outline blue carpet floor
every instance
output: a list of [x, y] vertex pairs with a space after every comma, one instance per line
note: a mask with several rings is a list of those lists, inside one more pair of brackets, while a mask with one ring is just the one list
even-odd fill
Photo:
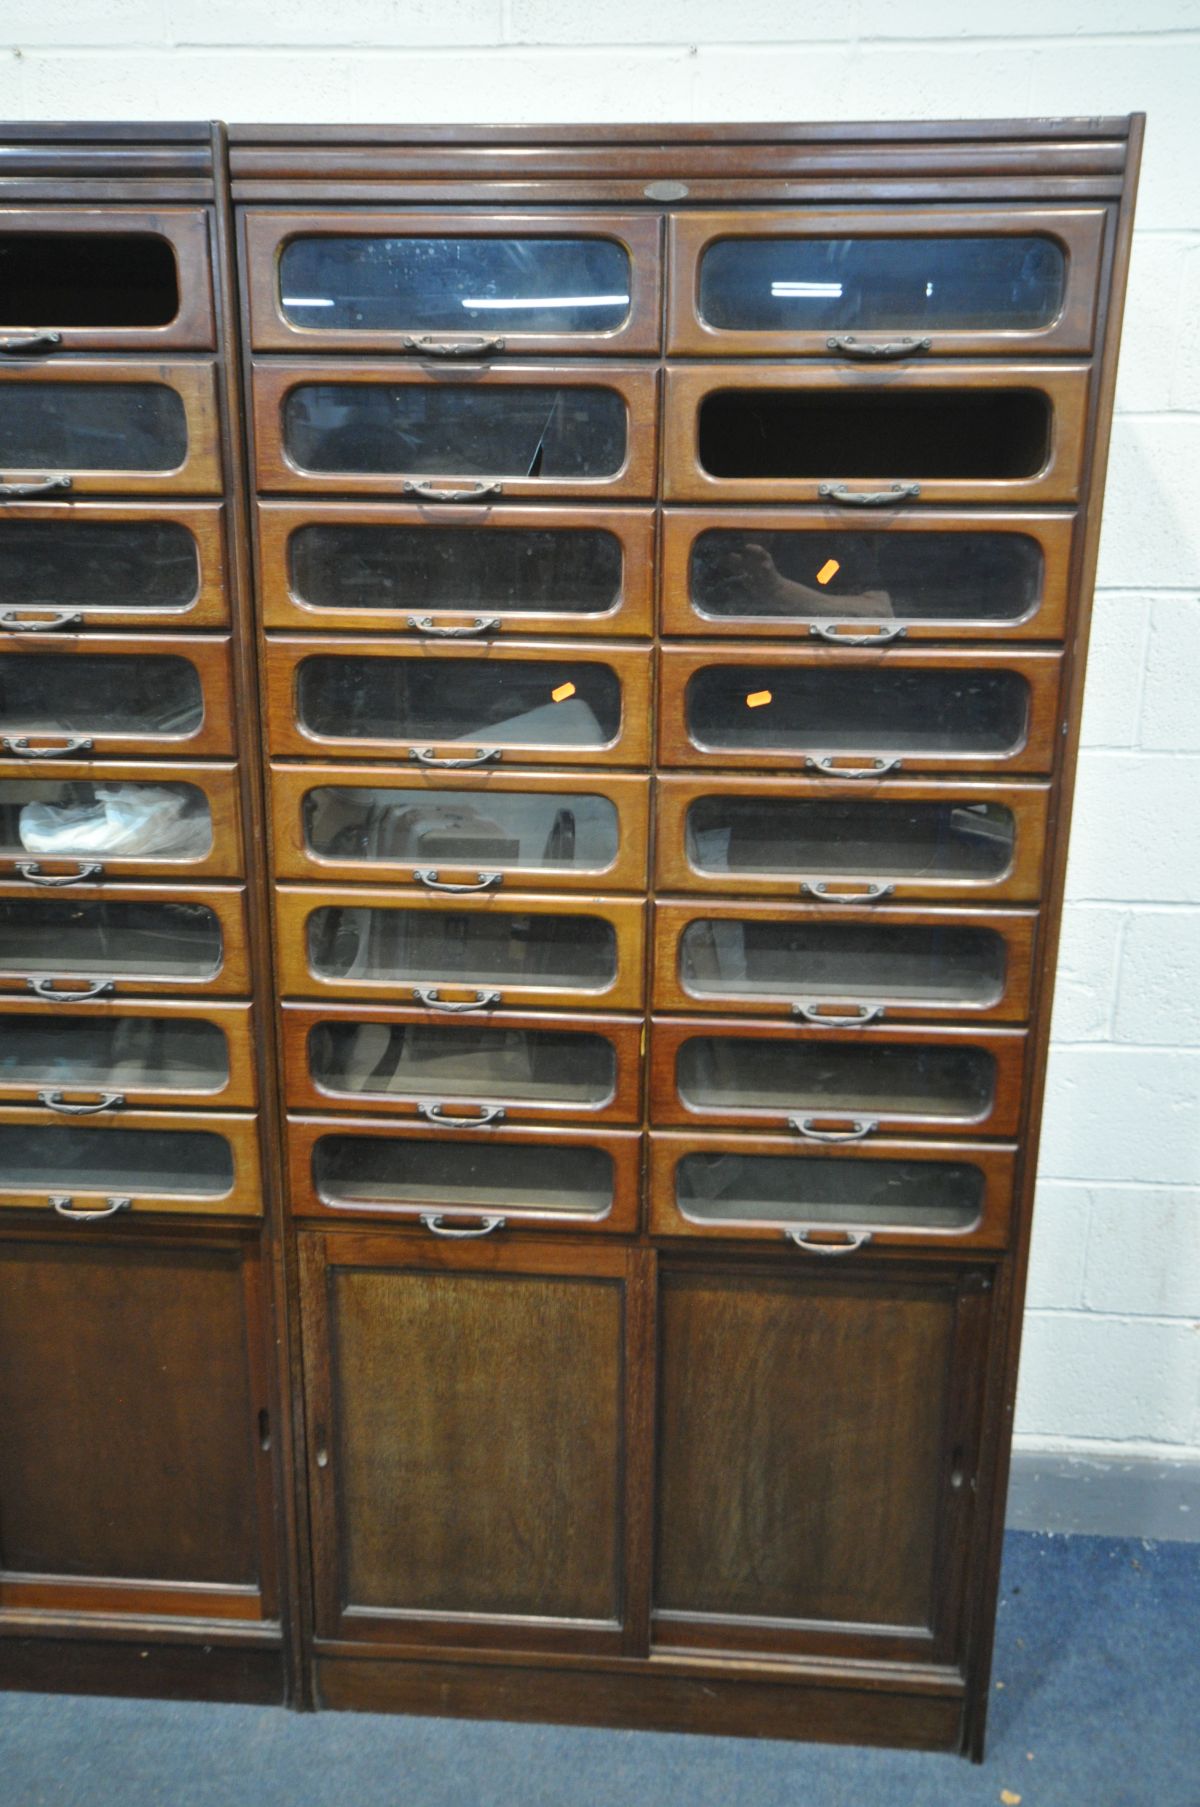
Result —
[[1200, 1545], [1010, 1533], [1007, 1542], [987, 1760], [982, 1769], [945, 1757], [769, 1742], [357, 1715], [292, 1715], [278, 1710], [0, 1694], [0, 1802], [3, 1807], [385, 1807], [644, 1807], [648, 1800], [684, 1807], [965, 1807], [1021, 1800], [1023, 1807], [1200, 1807]]

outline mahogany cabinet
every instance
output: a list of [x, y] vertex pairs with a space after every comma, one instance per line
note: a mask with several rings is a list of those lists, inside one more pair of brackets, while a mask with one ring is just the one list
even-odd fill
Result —
[[1143, 119], [961, 125], [582, 128], [12, 127], [0, 238], [0, 1072], [0, 1564], [0, 1682], [982, 1751], [1024, 1282], [1091, 597]]

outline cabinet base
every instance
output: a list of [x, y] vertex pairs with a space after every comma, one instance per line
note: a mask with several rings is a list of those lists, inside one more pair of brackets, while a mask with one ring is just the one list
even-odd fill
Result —
[[82, 1637], [9, 1636], [0, 1638], [0, 1690], [97, 1695], [281, 1706], [287, 1703], [282, 1649], [134, 1641], [128, 1642]]

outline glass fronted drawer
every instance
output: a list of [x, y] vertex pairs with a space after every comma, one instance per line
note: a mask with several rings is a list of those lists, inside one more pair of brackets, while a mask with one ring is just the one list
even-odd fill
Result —
[[419, 1220], [430, 1233], [447, 1237], [494, 1234], [509, 1226], [544, 1223], [564, 1227], [631, 1233], [637, 1231], [640, 1214], [641, 1135], [637, 1131], [552, 1129], [532, 1130], [487, 1129], [448, 1137], [434, 1128], [401, 1126], [392, 1121], [288, 1118], [290, 1194], [295, 1215], [328, 1219], [351, 1215]]
[[958, 208], [828, 209], [676, 213], [669, 226], [670, 310], [667, 351], [675, 355], [803, 354], [880, 362], [968, 352], [1058, 355], [1090, 351], [1106, 213], [1102, 205], [995, 210]]
[[118, 1115], [83, 1116], [68, 1124], [48, 1123], [45, 1111], [0, 1107], [0, 1207], [48, 1210], [69, 1221], [95, 1221], [136, 1211], [234, 1216], [261, 1216], [262, 1193], [255, 1117], [247, 1115], [129, 1110]]
[[502, 1122], [534, 1122], [583, 1117], [605, 1122], [636, 1123], [640, 1120], [641, 1019], [596, 1014], [573, 1020], [550, 1014], [490, 1012], [485, 1019], [436, 1017], [427, 1011], [368, 1005], [311, 1007], [285, 1003], [282, 1022], [288, 1105], [302, 1110], [383, 1111], [468, 1130]]
[[650, 498], [656, 482], [657, 372], [632, 365], [569, 366], [521, 365], [472, 373], [360, 361], [304, 365], [254, 365], [254, 399], [258, 489], [265, 491], [376, 491], [428, 501], [468, 502], [545, 495]]
[[250, 1004], [115, 1002], [111, 998], [73, 1007], [36, 997], [0, 996], [0, 1102], [40, 1104], [49, 1112], [67, 1116], [99, 1114], [146, 1106], [180, 1105], [253, 1110], [257, 1101]]
[[299, 505], [266, 501], [259, 504], [258, 568], [263, 617], [267, 628], [407, 632], [425, 641], [490, 639], [501, 634], [648, 635], [653, 631], [653, 512], [647, 509], [518, 507], [488, 512], [435, 506], [395, 506], [367, 503]]
[[208, 349], [216, 344], [207, 219], [203, 209], [49, 208], [14, 206], [0, 208], [0, 332], [12, 354], [41, 357], [83, 351]]
[[1012, 784], [915, 782], [890, 778], [880, 784], [832, 778], [685, 777], [664, 775], [657, 780], [656, 879], [660, 890], [806, 898], [815, 902], [869, 902], [892, 898], [929, 898], [947, 901], [1037, 901], [1041, 888], [1050, 787], [1039, 783]]
[[535, 644], [414, 648], [380, 640], [274, 638], [266, 649], [270, 746], [276, 754], [309, 755], [324, 748], [342, 750], [351, 757], [403, 753], [423, 768], [467, 769], [501, 762], [553, 764], [566, 759], [598, 764], [645, 765], [649, 759], [651, 664], [648, 647]]
[[238, 877], [242, 869], [239, 795], [233, 766], [106, 763], [101, 769], [89, 763], [25, 763], [3, 759], [0, 763], [0, 875], [25, 879], [30, 885], [61, 887], [145, 872], [192, 879], [197, 876]]
[[686, 645], [663, 650], [658, 758], [666, 766], [791, 766], [834, 778], [869, 779], [900, 771], [1005, 770], [1045, 774], [1052, 771], [1057, 749], [1062, 654], [1045, 648], [1010, 653], [1000, 648], [866, 651], [801, 648], [790, 650]]
[[868, 1244], [947, 1244], [975, 1248], [1004, 1248], [1008, 1243], [1013, 1206], [1014, 1146], [888, 1140], [849, 1151], [797, 1146], [795, 1139], [773, 1136], [701, 1136], [657, 1131], [650, 1137], [650, 1232], [660, 1236], [744, 1238], [782, 1243], [792, 1254], [849, 1255]]
[[948, 363], [881, 372], [794, 364], [676, 365], [666, 375], [664, 497], [670, 501], [726, 501], [824, 503], [831, 521], [854, 521], [863, 507], [893, 512], [932, 503], [1059, 503], [1077, 500], [1082, 472], [1089, 366], [1006, 362], [955, 365]]
[[65, 633], [92, 628], [208, 628], [228, 625], [222, 510], [216, 503], [179, 504], [68, 502], [5, 504], [0, 510], [0, 630], [28, 634]]
[[234, 753], [229, 646], [226, 636], [205, 638], [95, 634], [58, 639], [0, 636], [0, 757], [26, 760], [129, 753], [180, 752], [201, 756]]
[[582, 777], [578, 772], [513, 774], [492, 772], [437, 775], [367, 766], [272, 766], [275, 874], [289, 878], [416, 882], [431, 890], [493, 891], [531, 882], [571, 890], [645, 890], [647, 871], [649, 780], [644, 776]]
[[790, 1024], [718, 1018], [654, 1018], [650, 1059], [652, 1120], [656, 1125], [704, 1127], [726, 1126], [788, 1130], [805, 1142], [836, 1146], [894, 1132], [1016, 1136], [1020, 1114], [1025, 1038], [1024, 1030], [897, 1028], [886, 1024], [854, 1029], [801, 1029]]
[[430, 212], [307, 212], [301, 216], [249, 209], [245, 221], [252, 344], [261, 351], [404, 351], [428, 358], [488, 358], [507, 352], [645, 353], [657, 351], [660, 343], [660, 221], [652, 216], [587, 213], [570, 216], [497, 211], [484, 215]]
[[1049, 513], [994, 513], [984, 519], [963, 511], [925, 509], [880, 520], [841, 518], [821, 509], [673, 510], [665, 511], [663, 537], [662, 630], [667, 636], [779, 637], [795, 635], [843, 646], [883, 646], [899, 639], [1061, 640], [1065, 632], [1073, 519]]
[[278, 888], [276, 895], [277, 958], [281, 993], [293, 996], [374, 995], [422, 1005], [436, 1013], [486, 1012], [504, 1005], [597, 1006], [615, 1009], [639, 1009], [643, 999], [644, 906], [629, 899], [507, 895], [496, 901], [482, 899], [455, 905], [426, 892]]
[[780, 907], [766, 903], [667, 902], [656, 905], [654, 1006], [663, 1011], [714, 1009], [788, 1017], [813, 1029], [855, 1027], [882, 1021], [961, 1018], [1021, 1022], [1028, 1016], [1036, 911], [963, 912], [839, 906]]
[[211, 886], [199, 894], [178, 888], [128, 884], [78, 887], [68, 892], [32, 891], [28, 884], [0, 880], [0, 993], [30, 993], [58, 1006], [133, 994], [212, 992], [236, 996], [250, 991], [244, 892], [238, 887]]
[[55, 499], [63, 494], [170, 492], [215, 495], [223, 488], [214, 369], [209, 364], [120, 362], [108, 360], [75, 360], [69, 365], [34, 363], [5, 367], [0, 374], [0, 498], [11, 500]]

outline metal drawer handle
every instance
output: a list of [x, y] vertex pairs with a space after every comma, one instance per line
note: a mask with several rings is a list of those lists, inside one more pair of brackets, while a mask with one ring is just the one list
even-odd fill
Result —
[[111, 994], [115, 991], [116, 983], [114, 979], [104, 979], [92, 983], [81, 990], [69, 991], [54, 989], [63, 982], [50, 977], [42, 978], [28, 977], [26, 981], [27, 989], [43, 1000], [58, 1003], [74, 1003], [94, 1000]]
[[848, 1128], [841, 1130], [819, 1130], [812, 1126], [823, 1119], [818, 1116], [797, 1117], [789, 1116], [788, 1125], [791, 1130], [809, 1141], [827, 1144], [851, 1143], [862, 1140], [879, 1128], [879, 1120], [874, 1118], [851, 1119]]
[[496, 889], [502, 884], [503, 876], [500, 872], [480, 872], [476, 883], [456, 883], [440, 880], [436, 869], [415, 869], [414, 879], [428, 889], [446, 893], [477, 893]]
[[421, 1102], [417, 1107], [419, 1116], [430, 1123], [459, 1128], [481, 1128], [500, 1123], [506, 1117], [506, 1109], [502, 1106], [488, 1106], [481, 1104], [477, 1107], [480, 1114], [476, 1116], [449, 1115], [441, 1102]]
[[824, 483], [818, 486], [818, 496], [842, 505], [861, 507], [889, 507], [906, 500], [919, 498], [921, 491], [920, 484], [915, 482], [905, 483], [896, 482], [888, 490], [852, 492], [845, 483], [834, 484]]
[[446, 1013], [465, 1013], [492, 1008], [501, 1002], [501, 993], [497, 990], [477, 990], [473, 1000], [462, 1002], [442, 1001], [438, 987], [418, 986], [413, 989], [413, 997], [424, 1006]]
[[403, 481], [401, 493], [434, 502], [451, 503], [473, 503], [492, 496], [500, 496], [503, 492], [503, 484], [497, 480], [477, 482], [468, 489], [440, 489], [429, 480], [420, 478]]
[[45, 887], [58, 888], [98, 881], [104, 877], [104, 864], [97, 862], [77, 862], [77, 870], [74, 874], [56, 875], [47, 875], [37, 861], [17, 861], [14, 869], [20, 877], [33, 884]]
[[791, 1008], [792, 1015], [818, 1027], [860, 1027], [882, 1019], [885, 1013], [885, 1005], [862, 1002], [849, 1004], [835, 1013], [828, 1008], [822, 1000], [793, 1001]]
[[427, 356], [443, 358], [475, 357], [505, 350], [507, 340], [502, 337], [480, 337], [449, 341], [438, 340], [428, 336], [417, 336], [405, 335], [401, 340], [401, 347], [407, 351], [414, 351]]
[[865, 756], [862, 764], [849, 764], [837, 763], [850, 756], [833, 753], [807, 755], [805, 759], [805, 769], [819, 772], [823, 775], [839, 778], [857, 779], [881, 776], [902, 769], [902, 760], [899, 756], [885, 757], [873, 757]]
[[49, 1204], [57, 1215], [75, 1222], [91, 1222], [105, 1219], [132, 1208], [132, 1198], [125, 1196], [108, 1196], [105, 1207], [80, 1209], [72, 1207], [72, 1195], [50, 1195]]
[[126, 1107], [126, 1096], [116, 1092], [102, 1092], [94, 1103], [69, 1103], [60, 1090], [38, 1092], [38, 1103], [60, 1115], [83, 1116], [118, 1111]]
[[56, 331], [40, 331], [25, 335], [17, 335], [0, 338], [0, 354], [14, 356], [34, 355], [53, 351], [61, 347], [63, 341], [61, 333]]
[[503, 752], [500, 748], [483, 748], [473, 755], [461, 758], [436, 756], [431, 747], [411, 747], [408, 758], [424, 766], [445, 769], [465, 769], [499, 761]]
[[801, 894], [820, 902], [860, 904], [876, 902], [893, 894], [895, 887], [891, 882], [861, 880], [862, 888], [857, 890], [832, 890], [830, 885], [842, 882], [820, 879], [812, 881], [802, 881], [799, 887]]
[[60, 743], [46, 746], [32, 746], [28, 736], [0, 738], [0, 749], [16, 757], [27, 759], [49, 759], [70, 757], [76, 753], [91, 752], [95, 742], [89, 737], [72, 737]]
[[[851, 647], [884, 645], [908, 635], [908, 626], [887, 621], [871, 625], [873, 632], [852, 631], [842, 632], [842, 623], [812, 622], [809, 629], [810, 637], [816, 637], [831, 644]], [[855, 623], [854, 627], [862, 627], [862, 623]]]
[[507, 1221], [504, 1216], [483, 1216], [476, 1227], [452, 1227], [446, 1223], [441, 1214], [421, 1214], [419, 1223], [435, 1235], [451, 1239], [475, 1239], [489, 1235], [505, 1227]]
[[932, 340], [928, 337], [920, 339], [904, 338], [895, 341], [873, 342], [860, 340], [855, 335], [832, 336], [826, 340], [827, 348], [852, 359], [867, 361], [891, 361], [908, 357], [932, 349]]
[[73, 478], [63, 475], [44, 478], [34, 482], [18, 483], [0, 483], [0, 500], [12, 500], [35, 499], [54, 494], [71, 491], [73, 484]]
[[473, 622], [460, 625], [438, 625], [430, 615], [410, 616], [406, 617], [409, 629], [427, 636], [448, 639], [470, 638], [491, 634], [500, 628], [501, 622], [499, 616], [477, 616]]
[[11, 631], [31, 634], [50, 632], [82, 625], [84, 618], [81, 613], [63, 610], [55, 611], [40, 616], [28, 617], [21, 611], [16, 609], [0, 610], [0, 628]]
[[847, 1231], [843, 1241], [833, 1242], [813, 1239], [813, 1226], [807, 1226], [802, 1228], [784, 1231], [786, 1238], [807, 1253], [825, 1256], [842, 1256], [863, 1248], [873, 1239], [870, 1231]]

